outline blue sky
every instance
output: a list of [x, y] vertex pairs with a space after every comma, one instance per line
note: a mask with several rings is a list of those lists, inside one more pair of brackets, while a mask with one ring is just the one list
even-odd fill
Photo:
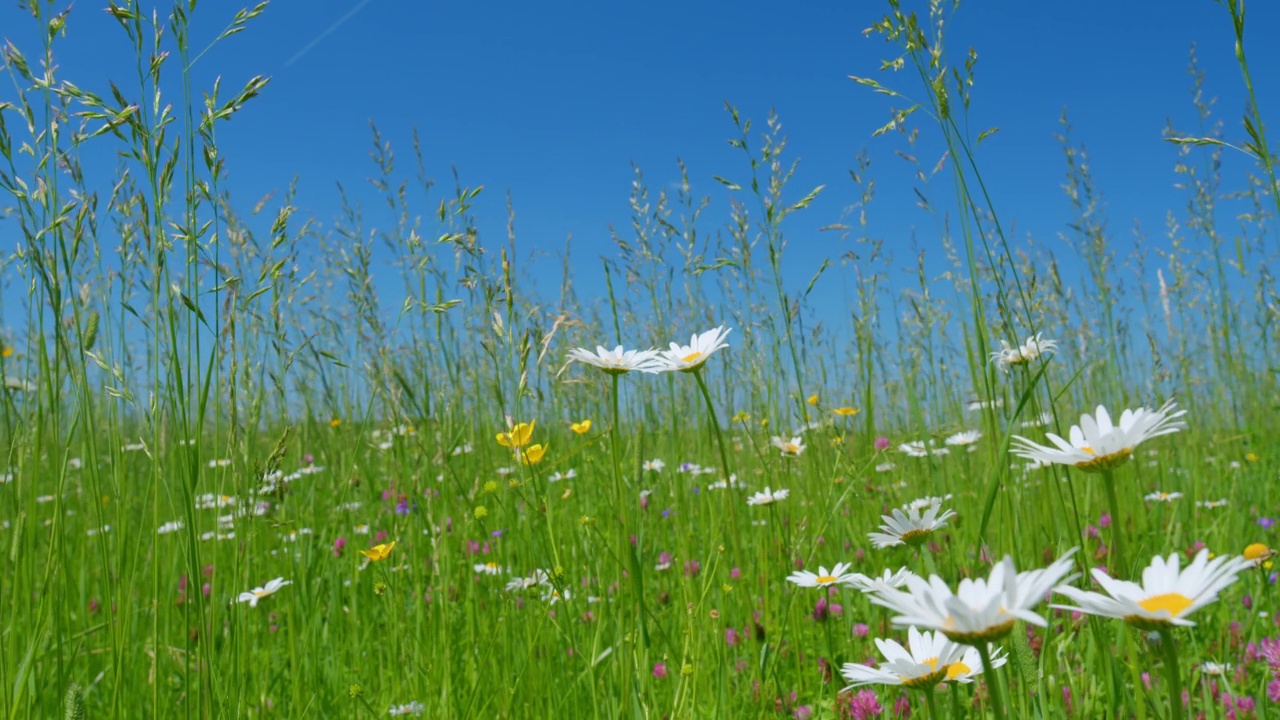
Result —
[[[793, 196], [822, 183], [828, 190], [791, 228], [793, 285], [805, 282], [819, 262], [843, 249], [831, 234], [816, 234], [856, 198], [847, 173], [858, 150], [869, 150], [879, 191], [871, 212], [874, 234], [894, 242], [936, 246], [933, 220], [916, 209], [908, 168], [892, 154], [898, 141], [869, 137], [887, 118], [888, 102], [848, 80], [855, 73], [916, 91], [908, 76], [884, 76], [875, 68], [896, 49], [860, 32], [886, 11], [876, 2], [736, 3], [447, 3], [411, 0], [279, 0], [244, 33], [222, 43], [198, 62], [195, 80], [204, 87], [218, 74], [231, 89], [258, 72], [273, 77], [269, 88], [219, 131], [220, 146], [230, 165], [230, 190], [246, 210], [260, 197], [300, 178], [298, 203], [326, 227], [337, 217], [337, 181], [373, 209], [368, 122], [375, 121], [408, 170], [411, 128], [420, 132], [432, 176], [448, 188], [450, 166], [457, 166], [465, 183], [488, 188], [478, 211], [491, 242], [503, 238], [504, 192], [512, 194], [522, 246], [557, 252], [572, 233], [579, 265], [579, 292], [602, 293], [597, 256], [611, 253], [608, 226], [626, 227], [633, 161], [655, 188], [678, 178], [675, 158], [684, 158], [698, 194], [709, 194], [722, 212], [726, 193], [710, 176], [744, 177], [745, 164], [725, 141], [735, 133], [723, 105], [729, 100], [761, 127], [770, 107], [778, 111], [789, 139], [790, 155], [801, 159]], [[1180, 210], [1185, 200], [1173, 187], [1174, 150], [1160, 139], [1167, 118], [1188, 129], [1194, 122], [1186, 71], [1188, 48], [1194, 43], [1229, 139], [1240, 139], [1244, 97], [1227, 10], [1208, 0], [1129, 4], [1092, 0], [1054, 4], [1006, 1], [965, 4], [954, 20], [949, 45], [957, 54], [971, 44], [979, 53], [972, 126], [1002, 128], [981, 150], [980, 161], [1004, 221], [1052, 246], [1071, 213], [1061, 189], [1065, 166], [1054, 134], [1063, 108], [1070, 110], [1077, 141], [1087, 145], [1115, 238], [1126, 242], [1135, 220], [1158, 239], [1167, 209]], [[103, 92], [107, 77], [134, 88], [129, 46], [113, 21], [90, 2], [79, 2], [72, 13], [60, 60], [62, 76]], [[1280, 25], [1280, 5], [1250, 2], [1248, 48], [1264, 117], [1280, 112], [1280, 48], [1266, 41], [1266, 29]], [[195, 14], [197, 44], [217, 34], [238, 4], [205, 1]], [[0, 8], [0, 32], [35, 56], [35, 37], [19, 10], [9, 3]], [[1250, 161], [1228, 154], [1225, 185], [1233, 190]], [[933, 165], [937, 146], [927, 144], [921, 163]]]

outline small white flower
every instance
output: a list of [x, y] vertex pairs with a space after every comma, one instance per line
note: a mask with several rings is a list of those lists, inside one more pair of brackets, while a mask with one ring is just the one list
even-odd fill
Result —
[[1181, 419], [1186, 410], [1178, 410], [1175, 401], [1168, 401], [1158, 410], [1143, 408], [1135, 410], [1125, 409], [1116, 425], [1104, 406], [1098, 405], [1095, 416], [1081, 415], [1080, 424], [1070, 427], [1069, 441], [1049, 432], [1046, 437], [1057, 447], [1043, 446], [1020, 436], [1012, 436], [1013, 454], [1032, 460], [1073, 466], [1084, 471], [1099, 471], [1111, 469], [1129, 460], [1137, 446], [1150, 439], [1185, 429], [1188, 425]]
[[882, 473], [891, 471], [897, 468], [896, 464], [892, 462], [885, 462], [875, 466], [875, 471]]
[[643, 470], [648, 471], [659, 472], [665, 468], [665, 463], [663, 460], [655, 458], [655, 459], [643, 461]]
[[797, 436], [787, 439], [780, 436], [773, 436], [771, 439], [771, 444], [780, 451], [783, 457], [798, 457], [806, 448], [801, 437]]
[[492, 561], [484, 563], [478, 563], [474, 565], [474, 571], [477, 573], [491, 575], [500, 575], [503, 571], [502, 567], [497, 562]]
[[285, 586], [292, 584], [292, 581], [284, 580], [281, 576], [266, 583], [265, 585], [240, 594], [237, 599], [237, 602], [248, 602], [251, 607], [257, 607], [258, 601], [273, 594]]
[[854, 573], [845, 584], [864, 593], [873, 593], [885, 589], [898, 589], [906, 585], [908, 577], [914, 574], [904, 566], [896, 571], [885, 569], [880, 576], [872, 577], [858, 573]]
[[825, 587], [841, 583], [846, 584], [852, 581], [854, 576], [848, 573], [851, 563], [838, 563], [830, 570], [820, 565], [818, 573], [802, 570], [794, 572], [786, 578], [790, 582], [801, 587]]
[[966, 578], [961, 580], [955, 592], [939, 577], [933, 574], [928, 580], [913, 575], [907, 579], [907, 590], [884, 589], [870, 596], [871, 602], [898, 612], [893, 621], [896, 625], [920, 627], [939, 631], [955, 642], [971, 645], [981, 642], [993, 642], [1009, 634], [1018, 620], [1045, 627], [1048, 621], [1030, 609], [1042, 602], [1050, 589], [1070, 573], [1073, 548], [1047, 568], [1017, 573], [1011, 557], [1007, 556], [993, 567], [989, 578]]
[[575, 348], [569, 352], [569, 359], [597, 367], [607, 373], [620, 375], [634, 370], [647, 373], [657, 373], [666, 369], [655, 350], [625, 350], [619, 345], [613, 350], [607, 350], [601, 346], [597, 346], [595, 354], [583, 348]]
[[983, 437], [983, 432], [976, 430], [967, 430], [951, 435], [945, 439], [945, 444], [949, 446], [971, 446]]
[[1042, 339], [1042, 333], [1037, 333], [1036, 335], [1028, 337], [1025, 342], [1016, 348], [1012, 347], [1005, 341], [1001, 340], [1001, 350], [990, 353], [991, 361], [1002, 370], [1007, 370], [1012, 366], [1029, 364], [1046, 353], [1057, 350], [1057, 341]]
[[1210, 661], [1206, 661], [1200, 667], [1201, 672], [1205, 675], [1212, 676], [1216, 676], [1220, 677], [1225, 675], [1232, 670], [1232, 665], [1228, 663], [1219, 663]]
[[702, 367], [713, 353], [728, 346], [725, 339], [732, 330], [721, 326], [692, 337], [688, 346], [672, 342], [668, 350], [661, 351], [658, 358], [664, 370], [692, 372]]
[[953, 510], [941, 511], [941, 498], [926, 498], [927, 505], [922, 506], [916, 503], [910, 504], [901, 509], [894, 509], [891, 514], [882, 516], [884, 523], [881, 527], [882, 532], [869, 533], [868, 537], [876, 547], [881, 549], [905, 544], [916, 546], [920, 545], [935, 531], [946, 526], [946, 520], [955, 515]]
[[184, 522], [181, 520], [173, 520], [175, 521], [170, 521], [163, 524], [158, 528], [157, 533], [161, 535], [175, 532], [184, 528]]
[[1239, 574], [1250, 567], [1251, 563], [1242, 556], [1223, 555], [1210, 560], [1208, 549], [1202, 549], [1184, 570], [1180, 570], [1180, 557], [1178, 553], [1171, 553], [1167, 559], [1157, 556], [1142, 573], [1142, 584], [1114, 579], [1104, 571], [1094, 568], [1091, 574], [1107, 595], [1067, 586], [1059, 586], [1054, 590], [1075, 602], [1077, 606], [1058, 605], [1054, 607], [1123, 620], [1144, 629], [1157, 629], [1171, 625], [1194, 626], [1186, 616], [1217, 599], [1219, 592], [1236, 581]]
[[780, 489], [773, 491], [767, 486], [762, 492], [755, 493], [747, 499], [747, 504], [754, 506], [771, 504], [787, 498], [789, 494], [789, 490], [785, 489]]
[[[953, 676], [952, 667], [960, 664], [965, 654], [965, 648], [949, 640], [942, 633], [922, 632], [911, 626], [908, 632], [908, 647], [904, 647], [896, 641], [878, 638], [874, 641], [887, 662], [875, 668], [860, 664], [846, 663], [841, 672], [844, 678], [851, 683], [850, 688], [871, 684], [899, 685], [910, 688], [921, 689], [931, 688]], [[973, 671], [969, 666], [955, 667], [954, 675], [971, 675]]]
[[1223, 507], [1229, 505], [1229, 499], [1223, 498], [1216, 501], [1196, 501], [1195, 505], [1198, 507], [1208, 509], [1213, 509]]
[[414, 701], [409, 703], [400, 705], [392, 705], [387, 713], [391, 716], [418, 716], [423, 714], [426, 710], [425, 706], [420, 702]]
[[1156, 491], [1145, 496], [1144, 499], [1149, 502], [1171, 502], [1182, 497], [1184, 495], [1179, 492], [1168, 493]]

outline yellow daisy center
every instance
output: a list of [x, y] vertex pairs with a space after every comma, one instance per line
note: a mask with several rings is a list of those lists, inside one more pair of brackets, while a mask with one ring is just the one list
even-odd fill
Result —
[[1090, 455], [1096, 455], [1095, 449], [1088, 445], [1084, 445], [1079, 448]]
[[1269, 552], [1269, 548], [1264, 543], [1254, 543], [1246, 547], [1243, 554], [1246, 560], [1255, 561], [1261, 558]]
[[912, 688], [931, 687], [946, 677], [946, 670], [937, 671], [937, 658], [930, 658], [921, 663], [930, 666], [930, 672], [916, 677], [899, 676], [902, 687]]
[[816, 577], [815, 582], [819, 585], [827, 585], [835, 583], [838, 579], [834, 576], [830, 575], [822, 575]]
[[927, 529], [913, 529], [901, 534], [900, 539], [905, 543], [911, 545], [915, 545], [923, 542], [932, 531]]
[[681, 358], [683, 362], [688, 363], [692, 363], [696, 361], [704, 355], [699, 351], [695, 351]]
[[251, 592], [257, 597], [262, 598], [268, 596], [270, 593], [264, 589], [256, 589]]
[[1155, 613], [1163, 610], [1168, 612], [1172, 617], [1176, 617], [1192, 605], [1192, 600], [1179, 593], [1167, 593], [1148, 598], [1137, 603], [1142, 608], [1148, 612]]
[[952, 680], [960, 676], [969, 674], [971, 672], [971, 668], [964, 663], [959, 661], [949, 665], [946, 671], [947, 680]]
[[497, 569], [499, 564], [493, 561], [491, 561], [486, 563], [485, 562], [485, 566], [490, 569]]

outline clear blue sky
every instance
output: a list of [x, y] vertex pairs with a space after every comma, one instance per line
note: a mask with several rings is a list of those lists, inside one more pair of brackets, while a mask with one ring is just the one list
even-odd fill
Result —
[[[886, 11], [878, 2], [737, 3], [437, 2], [427, 0], [278, 0], [246, 32], [220, 44], [196, 65], [197, 82], [206, 86], [216, 73], [232, 89], [257, 72], [273, 77], [268, 90], [220, 130], [220, 146], [230, 165], [231, 191], [246, 210], [260, 197], [300, 177], [299, 204], [327, 227], [337, 215], [337, 181], [371, 206], [368, 121], [373, 120], [397, 147], [407, 172], [411, 128], [421, 132], [431, 175], [449, 187], [449, 166], [458, 166], [465, 183], [488, 187], [479, 212], [491, 241], [503, 237], [503, 192], [513, 195], [522, 244], [557, 252], [572, 233], [580, 265], [579, 289], [588, 294], [600, 287], [597, 255], [611, 253], [607, 227], [627, 225], [631, 161], [640, 165], [655, 188], [676, 178], [675, 158], [685, 159], [698, 194], [707, 193], [722, 210], [725, 193], [710, 176], [744, 177], [745, 165], [725, 141], [734, 131], [722, 104], [728, 99], [761, 126], [770, 107], [777, 109], [787, 131], [791, 155], [802, 159], [795, 190], [826, 184], [829, 189], [793, 229], [795, 282], [808, 277], [820, 259], [840, 252], [833, 237], [812, 231], [835, 220], [854, 197], [847, 173], [857, 150], [869, 149], [880, 193], [871, 211], [875, 235], [904, 243], [914, 229], [921, 244], [932, 244], [934, 222], [915, 208], [908, 169], [891, 152], [899, 142], [869, 137], [887, 118], [888, 102], [849, 81], [849, 74], [871, 75], [914, 90], [908, 77], [886, 77], [875, 68], [896, 49], [860, 32]], [[1186, 71], [1188, 48], [1194, 42], [1230, 139], [1240, 139], [1244, 98], [1227, 11], [1210, 0], [1051, 3], [990, 0], [965, 4], [955, 19], [950, 41], [953, 50], [975, 45], [979, 54], [973, 125], [1003, 128], [981, 151], [980, 160], [1006, 223], [1051, 244], [1071, 213], [1060, 187], [1065, 167], [1054, 135], [1062, 108], [1069, 108], [1079, 141], [1087, 144], [1115, 237], [1126, 240], [1135, 219], [1155, 238], [1162, 236], [1165, 211], [1181, 209], [1186, 199], [1173, 188], [1174, 149], [1160, 139], [1167, 118], [1188, 129], [1194, 124]], [[72, 13], [59, 72], [85, 86], [103, 92], [107, 76], [135, 89], [128, 44], [97, 1], [80, 1]], [[1280, 118], [1280, 49], [1268, 37], [1280, 23], [1280, 4], [1249, 2], [1249, 51], [1264, 117]], [[198, 44], [217, 33], [239, 4], [205, 0], [194, 15]], [[10, 2], [0, 8], [0, 33], [36, 55], [31, 25]], [[1227, 155], [1226, 187], [1236, 189], [1249, 160]]]

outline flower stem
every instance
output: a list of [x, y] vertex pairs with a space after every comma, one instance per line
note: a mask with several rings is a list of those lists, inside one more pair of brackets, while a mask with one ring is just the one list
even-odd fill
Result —
[[929, 720], [937, 720], [940, 716], [937, 710], [935, 698], [935, 690], [934, 686], [929, 686], [924, 691]]
[[1178, 661], [1177, 649], [1171, 629], [1160, 630], [1160, 643], [1164, 656], [1166, 675], [1169, 686], [1171, 709], [1170, 720], [1183, 720], [1184, 716], [1182, 704], [1182, 687]]
[[1126, 570], [1123, 548], [1123, 531], [1115, 485], [1113, 470], [1108, 469], [1103, 471], [1103, 482], [1108, 501], [1111, 518], [1111, 527], [1112, 545], [1111, 549], [1112, 561], [1112, 577], [1123, 577]]
[[1006, 717], [999, 680], [995, 673], [995, 669], [992, 665], [988, 643], [981, 640], [976, 647], [983, 665], [983, 673], [987, 681], [987, 686], [990, 692], [991, 702], [996, 720], [1004, 720]]
[[[713, 401], [705, 382], [701, 376], [701, 370], [692, 371], [707, 408], [719, 451], [721, 467], [726, 485], [726, 502], [729, 507], [729, 521], [728, 525], [732, 530], [731, 538], [735, 556], [739, 545], [739, 528], [736, 516], [736, 509], [726, 448]], [[725, 534], [728, 535], [728, 527]]]
[[[620, 456], [621, 430], [619, 402], [619, 391], [620, 375], [614, 372], [611, 376], [612, 382], [612, 414], [613, 428], [611, 432], [611, 449], [615, 491], [615, 509], [618, 514], [619, 539], [618, 556], [620, 575], [626, 574], [627, 566], [627, 558], [631, 560], [631, 576], [637, 604], [637, 619], [639, 623], [643, 645], [647, 651], [650, 641], [647, 626], [643, 592], [643, 584], [637, 555], [640, 551], [639, 547], [631, 549], [624, 515], [623, 478]], [[640, 536], [637, 531], [637, 544]]]

